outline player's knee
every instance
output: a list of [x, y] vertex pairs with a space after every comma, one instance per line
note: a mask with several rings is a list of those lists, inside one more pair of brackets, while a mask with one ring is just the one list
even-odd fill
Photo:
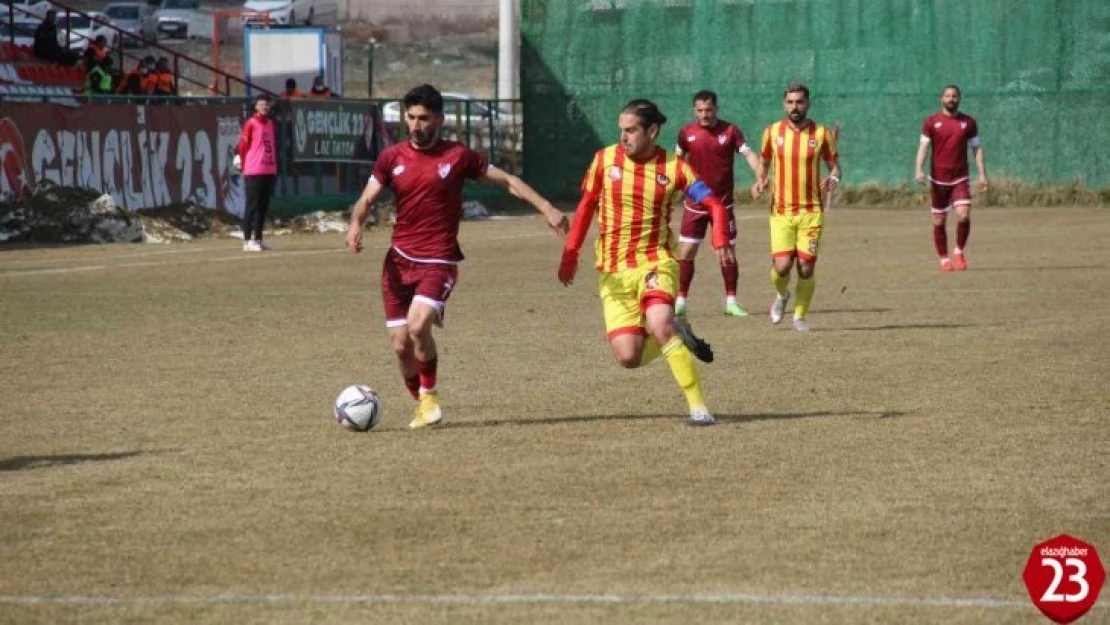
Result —
[[639, 366], [642, 359], [639, 354], [629, 353], [614, 353], [615, 357], [618, 363], [623, 367], [629, 369], [636, 368]]
[[672, 338], [673, 334], [670, 324], [659, 321], [651, 321], [650, 319], [646, 325], [646, 329], [651, 339], [655, 340], [660, 346], [665, 345]]
[[413, 350], [413, 343], [408, 333], [395, 333], [391, 335], [391, 344], [395, 354], [399, 357], [404, 357], [410, 355]]
[[944, 226], [946, 223], [947, 213], [935, 213], [933, 216], [933, 224], [936, 226]]

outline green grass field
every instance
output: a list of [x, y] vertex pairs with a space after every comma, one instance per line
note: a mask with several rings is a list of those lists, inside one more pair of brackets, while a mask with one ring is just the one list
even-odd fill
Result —
[[[690, 319], [719, 355], [700, 370], [718, 427], [687, 429], [682, 398], [665, 365], [627, 372], [611, 360], [589, 262], [569, 291], [555, 280], [560, 244], [535, 218], [464, 224], [465, 263], [439, 340], [444, 426], [414, 433], [406, 428], [412, 405], [401, 383], [383, 324], [377, 281], [389, 231], [370, 231], [362, 257], [348, 254], [338, 234], [275, 238], [276, 252], [246, 256], [234, 240], [159, 246], [0, 248], [0, 623], [1043, 623], [1020, 577], [1033, 544], [1065, 532], [1091, 543], [1110, 561], [1110, 397], [1105, 376], [1110, 330], [1110, 213], [1104, 209], [978, 209], [965, 274], [938, 273], [927, 211], [840, 210], [829, 214], [809, 335], [768, 324], [767, 225], [757, 210], [741, 212], [741, 301], [756, 314], [744, 320], [720, 315], [721, 279], [704, 249], [692, 293]], [[386, 413], [378, 429], [364, 435], [344, 431], [329, 414], [335, 393], [358, 381], [380, 390]], [[1106, 598], [1082, 622], [1110, 622]]]

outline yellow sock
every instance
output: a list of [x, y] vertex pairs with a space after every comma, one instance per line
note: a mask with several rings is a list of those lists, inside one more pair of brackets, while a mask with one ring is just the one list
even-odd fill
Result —
[[703, 397], [698, 373], [694, 356], [678, 336], [671, 338], [661, 350], [669, 365], [673, 375], [683, 392], [690, 408], [702, 407], [705, 405]]
[[807, 279], [799, 278], [796, 288], [796, 304], [794, 314], [794, 318], [804, 318], [806, 315], [814, 294], [816, 285], [816, 278], [814, 276]]
[[648, 335], [645, 339], [640, 363], [640, 367], [648, 365], [660, 356], [662, 352], [660, 347], [654, 337]]
[[772, 266], [770, 275], [772, 284], [776, 291], [780, 297], [785, 297], [788, 293], [790, 278], [789, 272], [786, 276], [780, 276]]

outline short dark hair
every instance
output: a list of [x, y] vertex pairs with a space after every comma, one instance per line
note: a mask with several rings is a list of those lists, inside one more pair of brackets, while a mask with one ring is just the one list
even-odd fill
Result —
[[958, 96], [962, 96], [962, 94], [959, 86], [955, 84], [950, 84], [945, 86], [942, 90], [942, 97], [945, 91], [950, 89], [954, 89]]
[[810, 100], [810, 92], [808, 88], [805, 84], [798, 82], [791, 82], [786, 87], [783, 93], [784, 100], [789, 93], [801, 93], [805, 96], [806, 100]]
[[285, 82], [285, 88], [291, 90], [296, 89], [297, 84], [295, 78], [288, 78]]
[[444, 105], [442, 95], [436, 88], [429, 84], [422, 84], [412, 89], [406, 93], [403, 99], [403, 108], [406, 110], [411, 107], [416, 106], [423, 106], [431, 112], [435, 114], [442, 114]]
[[254, 103], [256, 106], [258, 102], [264, 101], [270, 103], [271, 99], [268, 95], [263, 93], [264, 94], [260, 94], [254, 98]]
[[656, 104], [646, 99], [633, 99], [626, 104], [620, 113], [625, 114], [635, 114], [640, 120], [640, 125], [646, 129], [654, 124], [661, 126], [666, 123], [667, 117], [661, 112]]
[[693, 102], [695, 104], [700, 101], [707, 101], [711, 103], [715, 106], [717, 105], [717, 95], [714, 91], [708, 90], [701, 90], [694, 95]]

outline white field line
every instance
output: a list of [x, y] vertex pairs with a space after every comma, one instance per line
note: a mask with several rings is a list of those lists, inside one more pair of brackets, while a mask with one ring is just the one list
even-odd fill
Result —
[[992, 597], [975, 597], [892, 595], [759, 594], [753, 593], [637, 594], [442, 594], [438, 595], [368, 594], [340, 595], [286, 594], [224, 594], [211, 595], [156, 595], [134, 596], [82, 595], [0, 595], [0, 604], [29, 605], [123, 606], [202, 605], [240, 604], [245, 605], [290, 604], [334, 604], [341, 605], [364, 604], [462, 605], [466, 606], [547, 604], [564, 605], [605, 604], [617, 605], [690, 604], [798, 606], [919, 607], [990, 609], [1035, 609], [1028, 599]]

